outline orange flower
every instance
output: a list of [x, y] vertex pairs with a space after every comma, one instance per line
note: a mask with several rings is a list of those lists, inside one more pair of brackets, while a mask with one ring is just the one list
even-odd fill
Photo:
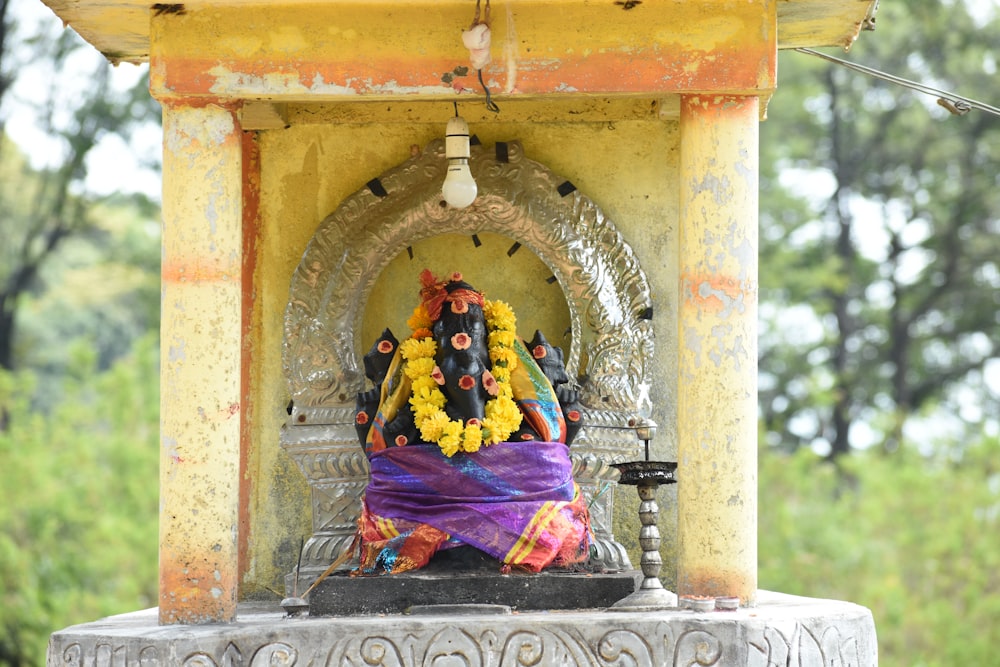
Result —
[[411, 316], [407, 321], [407, 325], [414, 331], [432, 326], [433, 322], [422, 302], [421, 304], [415, 307]]
[[468, 334], [464, 332], [459, 332], [452, 336], [450, 341], [453, 347], [457, 350], [466, 350], [471, 346], [472, 340]]
[[483, 386], [489, 395], [494, 396], [498, 395], [499, 388], [496, 380], [489, 370], [484, 370], [482, 377]]

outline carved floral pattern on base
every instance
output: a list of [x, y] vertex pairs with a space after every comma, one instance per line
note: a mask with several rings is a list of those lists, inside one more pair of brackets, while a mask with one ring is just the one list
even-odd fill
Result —
[[800, 623], [789, 619], [773, 624], [746, 619], [713, 623], [701, 615], [698, 621], [675, 618], [674, 622], [616, 623], [607, 623], [607, 617], [588, 623], [539, 623], [507, 616], [485, 623], [482, 618], [459, 617], [460, 622], [413, 623], [402, 617], [372, 617], [367, 626], [340, 627], [332, 623], [326, 631], [316, 625], [300, 639], [294, 629], [296, 621], [286, 619], [272, 625], [260, 636], [213, 640], [184, 638], [179, 630], [175, 639], [169, 639], [170, 630], [160, 630], [158, 639], [75, 641], [62, 644], [57, 634], [50, 648], [49, 665], [112, 667], [119, 665], [206, 667], [290, 667], [296, 665], [339, 667], [419, 667], [425, 665], [491, 667], [565, 666], [620, 667], [664, 666], [687, 667], [868, 667], [877, 664], [874, 628], [870, 615], [858, 614], [852, 618], [836, 615], [829, 621], [813, 618]]

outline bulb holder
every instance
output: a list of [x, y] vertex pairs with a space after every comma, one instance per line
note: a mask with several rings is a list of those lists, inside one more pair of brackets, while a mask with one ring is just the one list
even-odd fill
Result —
[[446, 157], [450, 160], [457, 158], [465, 158], [467, 161], [470, 156], [470, 137], [468, 125], [464, 119], [459, 116], [454, 116], [448, 120], [446, 131]]
[[445, 179], [442, 188], [442, 196], [449, 206], [456, 208], [465, 208], [472, 204], [478, 193], [478, 189], [469, 168], [470, 148], [470, 142], [468, 125], [461, 117], [456, 116], [449, 119], [446, 130], [446, 156], [448, 163]]

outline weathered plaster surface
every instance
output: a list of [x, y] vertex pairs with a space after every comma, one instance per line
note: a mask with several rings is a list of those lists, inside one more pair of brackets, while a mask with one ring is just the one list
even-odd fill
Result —
[[[209, 97], [217, 99], [255, 99], [280, 98], [319, 101], [355, 96], [448, 97], [467, 89], [482, 92], [474, 72], [453, 79], [453, 74], [469, 67], [469, 56], [459, 37], [471, 19], [471, 8], [460, 3], [399, 4], [386, 11], [372, 12], [366, 5], [323, 2], [302, 10], [300, 5], [262, 5], [251, 11], [228, 4], [209, 8], [189, 3], [183, 12], [155, 14], [152, 19], [151, 87], [157, 97]], [[671, 2], [627, 12], [612, 3], [579, 3], [568, 13], [563, 2], [549, 0], [527, 3], [511, 3], [495, 10], [492, 24], [493, 62], [483, 70], [485, 83], [493, 90], [510, 94], [563, 94], [658, 93], [708, 91], [762, 93], [774, 88], [776, 53], [775, 5], [767, 0], [732, 1], [723, 8], [712, 0]]]
[[[82, 37], [113, 61], [144, 62], [150, 58], [150, 17], [157, 11], [145, 0], [103, 0], [99, 2], [81, 2], [77, 0], [43, 0], [53, 11], [76, 30]], [[857, 37], [868, 14], [874, 11], [876, 0], [771, 0], [776, 9], [777, 48], [829, 46], [849, 47]], [[207, 5], [259, 10], [261, 5], [255, 0], [190, 0], [181, 6], [191, 11], [203, 10]], [[629, 14], [648, 19], [654, 6], [648, 3], [624, 11], [623, 6], [609, 3], [603, 16], [611, 21]], [[262, 46], [263, 38], [245, 36], [229, 38], [229, 50], [244, 56], [250, 56]], [[425, 13], [427, 3], [410, 0], [391, 3], [398, 12]], [[358, 29], [332, 24], [330, 30], [331, 34], [346, 41], [358, 39]], [[570, 3], [543, 0], [534, 4], [546, 7], [551, 14], [564, 15], [563, 7]], [[516, 3], [494, 2], [494, 17], [512, 7], [533, 4], [527, 0], [520, 0]], [[373, 3], [358, 0], [345, 0], [340, 2], [323, 4], [335, 5], [341, 10], [359, 5], [369, 9]], [[275, 35], [275, 44], [284, 42], [294, 46], [300, 43], [300, 37], [291, 30], [288, 35]], [[464, 22], [468, 22], [468, 3], [456, 2]], [[408, 17], [395, 15], [397, 24], [410, 25]], [[300, 6], [312, 9], [316, 3], [295, 2]], [[673, 4], [693, 4], [683, 0], [673, 0]], [[433, 4], [438, 10], [445, 3], [438, 1]], [[388, 3], [375, 3], [380, 7]]]
[[756, 589], [757, 545], [756, 431], [757, 203], [757, 97], [686, 96], [681, 103], [679, 278], [678, 405], [679, 470], [678, 495], [678, 594], [734, 595], [748, 601]]
[[240, 440], [243, 400], [241, 393], [242, 233], [241, 145], [231, 111], [207, 105], [201, 108], [171, 107], [164, 112], [162, 309], [161, 336], [165, 353], [161, 365], [161, 424], [160, 611], [163, 622], [199, 622], [229, 620], [235, 612], [237, 593], [237, 534], [240, 482]]

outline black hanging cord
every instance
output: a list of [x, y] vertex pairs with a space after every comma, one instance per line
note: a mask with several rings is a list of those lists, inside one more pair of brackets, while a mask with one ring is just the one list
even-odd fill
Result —
[[478, 70], [478, 80], [485, 93], [486, 100], [485, 105], [488, 110], [495, 113], [499, 113], [500, 109], [496, 103], [492, 99], [490, 90], [486, 85], [483, 79], [482, 69]]

